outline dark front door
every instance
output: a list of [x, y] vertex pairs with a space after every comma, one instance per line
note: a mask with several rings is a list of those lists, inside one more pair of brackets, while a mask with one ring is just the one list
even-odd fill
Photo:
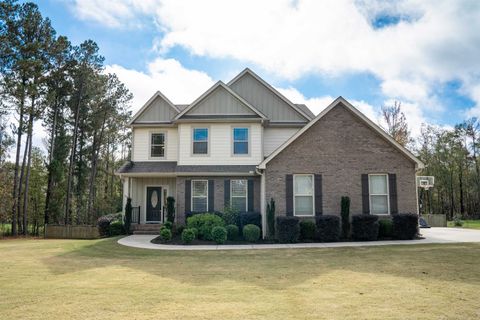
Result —
[[162, 187], [147, 187], [146, 197], [146, 222], [161, 222], [162, 200]]

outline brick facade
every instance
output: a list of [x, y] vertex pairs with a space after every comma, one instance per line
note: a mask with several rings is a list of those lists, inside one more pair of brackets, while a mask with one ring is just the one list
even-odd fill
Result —
[[350, 215], [362, 214], [361, 174], [384, 173], [396, 174], [397, 182], [398, 212], [412, 212], [417, 213], [417, 202], [415, 174], [415, 163], [400, 152], [390, 143], [368, 126], [342, 104], [338, 104], [318, 121], [268, 163], [265, 170], [266, 178], [266, 201], [273, 197], [276, 202], [276, 215], [285, 215], [286, 209], [286, 175], [304, 173], [322, 175], [323, 201], [323, 214], [340, 214], [340, 201], [342, 196], [349, 196], [351, 200]]

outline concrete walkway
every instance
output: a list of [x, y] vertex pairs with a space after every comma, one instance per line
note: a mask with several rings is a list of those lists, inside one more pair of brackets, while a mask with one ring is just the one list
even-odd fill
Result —
[[263, 244], [229, 245], [176, 245], [154, 244], [150, 241], [158, 236], [154, 235], [133, 235], [122, 238], [118, 240], [119, 244], [131, 247], [162, 250], [186, 250], [190, 251], [201, 250], [234, 250], [257, 249], [314, 248], [352, 247], [372, 246], [393, 245], [408, 245], [421, 244], [444, 243], [480, 242], [480, 230], [453, 228], [433, 228], [429, 229], [421, 229], [421, 234], [426, 239], [401, 241], [400, 240], [361, 242], [346, 242], [324, 243], [307, 243], [285, 244]]

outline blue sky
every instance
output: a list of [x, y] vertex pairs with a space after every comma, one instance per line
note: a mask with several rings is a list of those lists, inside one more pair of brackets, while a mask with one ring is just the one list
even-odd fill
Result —
[[50, 18], [58, 34], [66, 35], [75, 44], [90, 38], [98, 43], [109, 72], [115, 72], [134, 94], [132, 110], [137, 110], [156, 90], [160, 90], [175, 103], [189, 103], [219, 79], [227, 82], [245, 67], [252, 69], [294, 102], [305, 103], [317, 114], [336, 97], [342, 95], [377, 122], [380, 107], [396, 100], [401, 101], [413, 134], [418, 135], [421, 123], [451, 126], [471, 116], [480, 116], [480, 1], [353, 1], [269, 0], [260, 2], [251, 0], [236, 1], [110, 0], [44, 0], [36, 1], [44, 15]]

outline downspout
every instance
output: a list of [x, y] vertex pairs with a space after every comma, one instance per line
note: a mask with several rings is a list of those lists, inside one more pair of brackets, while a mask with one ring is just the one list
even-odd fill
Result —
[[262, 238], [265, 239], [267, 235], [266, 224], [267, 223], [266, 218], [266, 198], [265, 191], [266, 193], [265, 176], [265, 171], [260, 169], [256, 168], [256, 173], [261, 175], [261, 179], [260, 204], [260, 208], [262, 223]]

